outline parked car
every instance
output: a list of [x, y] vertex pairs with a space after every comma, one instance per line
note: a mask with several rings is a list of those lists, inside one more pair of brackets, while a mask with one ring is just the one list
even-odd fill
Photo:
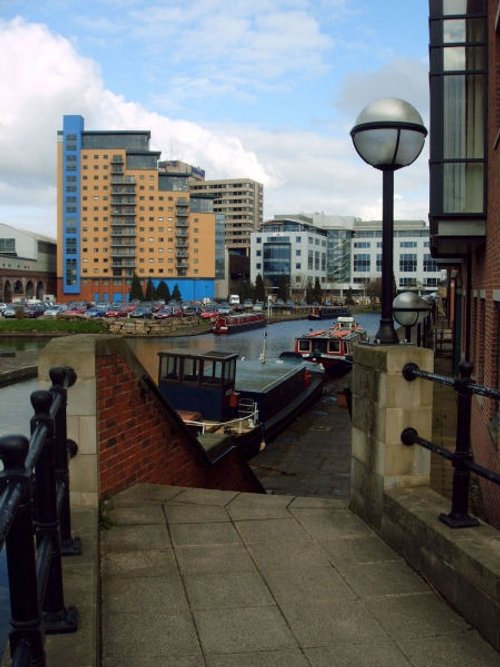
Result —
[[200, 306], [196, 305], [187, 305], [182, 308], [183, 312], [183, 315], [189, 317], [199, 316], [201, 312], [201, 310]]
[[222, 302], [224, 303], [218, 303], [216, 309], [217, 307], [218, 314], [222, 314], [226, 315], [231, 313], [233, 309], [232, 308], [230, 304], [226, 302]]
[[168, 306], [164, 306], [159, 310], [153, 313], [153, 318], [156, 319], [167, 319], [173, 317], [173, 311], [172, 307]]
[[43, 317], [49, 318], [53, 317], [57, 317], [65, 311], [67, 307], [63, 304], [55, 304], [50, 306], [44, 311]]
[[20, 304], [10, 304], [3, 310], [3, 315], [5, 318], [9, 318], [24, 317], [26, 309], [24, 305]]
[[37, 318], [42, 316], [47, 308], [45, 304], [39, 303], [41, 304], [33, 304], [26, 306], [25, 311], [25, 316], [31, 318]]
[[151, 319], [153, 316], [153, 311], [151, 306], [138, 305], [129, 315], [130, 318], [136, 318]]
[[104, 317], [107, 310], [107, 305], [105, 306], [92, 306], [84, 313], [85, 317], [92, 318], [100, 317]]
[[9, 306], [6, 303], [2, 302], [0, 302], [0, 316], [3, 315], [4, 310]]

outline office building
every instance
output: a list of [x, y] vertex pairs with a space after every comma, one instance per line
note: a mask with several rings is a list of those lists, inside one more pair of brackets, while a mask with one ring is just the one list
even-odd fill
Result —
[[90, 131], [84, 129], [84, 120], [80, 115], [63, 116], [63, 130], [58, 133], [58, 229], [57, 296], [59, 301], [125, 301], [128, 297], [133, 276], [138, 275], [144, 290], [149, 279], [155, 288], [162, 280], [172, 290], [177, 283], [184, 300], [215, 296], [216, 278], [221, 278], [224, 268], [221, 223], [214, 212], [212, 199], [189, 192], [188, 175], [181, 170], [164, 171], [158, 168], [160, 153], [149, 149], [150, 131]]
[[[277, 287], [285, 275], [294, 295], [302, 296], [308, 283], [314, 284], [318, 278], [322, 291], [334, 298], [345, 298], [348, 291], [354, 298], [365, 299], [367, 285], [381, 276], [382, 248], [382, 221], [363, 221], [359, 218], [312, 214], [311, 216], [301, 215], [277, 216], [263, 224], [257, 233], [252, 234], [251, 277], [253, 283], [259, 273], [267, 285]], [[396, 286], [399, 291], [414, 289], [423, 295], [435, 292], [443, 277], [443, 273], [430, 253], [429, 228], [423, 220], [394, 221], [394, 270]]]

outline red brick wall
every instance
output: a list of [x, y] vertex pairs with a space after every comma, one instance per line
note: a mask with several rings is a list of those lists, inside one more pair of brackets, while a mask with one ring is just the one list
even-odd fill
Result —
[[[500, 36], [495, 33], [495, 17], [498, 0], [488, 0], [488, 43], [488, 79], [489, 93], [488, 97], [487, 170], [487, 186], [488, 190], [486, 230], [487, 242], [483, 248], [473, 256], [472, 287], [475, 293], [472, 344], [472, 358], [475, 364], [474, 376], [477, 381], [488, 386], [500, 387], [498, 363], [499, 356], [498, 323], [500, 303], [493, 300], [494, 290], [500, 290], [500, 226], [499, 222], [500, 196]], [[489, 399], [473, 398], [471, 441], [475, 461], [500, 473], [500, 449], [499, 440], [490, 427], [491, 420], [495, 417], [496, 403]], [[500, 529], [500, 488], [487, 481], [480, 480], [486, 514], [490, 523]]]
[[116, 493], [136, 483], [149, 483], [253, 492], [261, 492], [262, 488], [246, 463], [234, 451], [215, 465], [209, 465], [189, 434], [170, 411], [164, 407], [153, 393], [142, 391], [136, 371], [130, 367], [120, 354], [107, 355], [96, 358], [98, 448], [99, 456], [99, 494], [100, 498]]

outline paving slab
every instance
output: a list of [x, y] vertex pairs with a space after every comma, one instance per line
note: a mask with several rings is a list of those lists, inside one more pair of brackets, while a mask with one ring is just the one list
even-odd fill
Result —
[[[351, 513], [341, 499], [252, 494], [172, 487], [162, 492], [144, 487], [112, 500], [110, 510], [119, 510], [120, 523], [111, 522], [101, 539], [102, 634], [104, 667], [140, 665], [191, 667], [331, 667], [336, 665], [370, 667], [424, 667], [442, 664], [466, 667], [500, 664], [499, 654], [458, 614], [444, 603], [434, 590], [356, 516]], [[129, 509], [132, 522], [125, 516]]]

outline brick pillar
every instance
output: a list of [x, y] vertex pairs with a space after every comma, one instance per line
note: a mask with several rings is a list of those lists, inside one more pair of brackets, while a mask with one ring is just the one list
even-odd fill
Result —
[[432, 430], [432, 383], [424, 380], [406, 381], [401, 374], [404, 364], [411, 362], [416, 363], [422, 370], [433, 371], [433, 351], [411, 345], [384, 345], [360, 344], [355, 347], [352, 389], [353, 393], [351, 474], [351, 509], [377, 530], [381, 526], [385, 490], [401, 487], [429, 485], [430, 465], [430, 452], [418, 446], [407, 447], [400, 442], [400, 435], [405, 427], [414, 427], [422, 438], [431, 440]]

